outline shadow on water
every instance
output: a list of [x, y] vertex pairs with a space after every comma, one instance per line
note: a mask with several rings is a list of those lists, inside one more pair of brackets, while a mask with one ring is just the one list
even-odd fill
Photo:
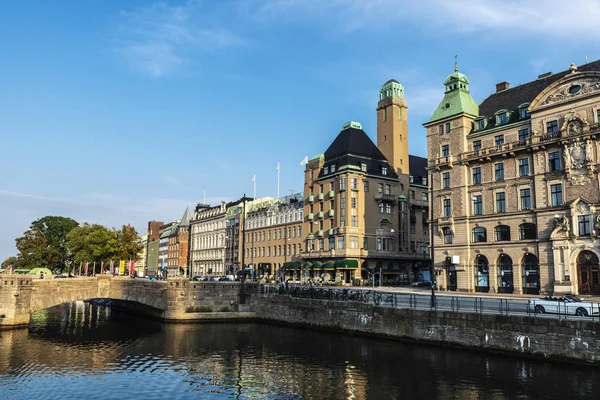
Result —
[[0, 393], [2, 398], [32, 398], [55, 397], [57, 393], [76, 393], [87, 398], [176, 398], [345, 399], [562, 399], [596, 399], [600, 388], [600, 374], [597, 370], [410, 344], [400, 342], [258, 323], [232, 324], [162, 324], [83, 303], [72, 303], [34, 314], [29, 329], [0, 332]]

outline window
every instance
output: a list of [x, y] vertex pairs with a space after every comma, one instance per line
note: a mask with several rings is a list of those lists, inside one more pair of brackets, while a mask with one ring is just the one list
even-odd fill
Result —
[[422, 200], [423, 202], [427, 202], [428, 200], [428, 193], [426, 192], [422, 192]]
[[356, 197], [352, 197], [351, 200], [351, 208], [355, 209], [357, 208], [358, 200]]
[[554, 121], [547, 122], [547, 133], [549, 134], [558, 133], [558, 123], [555, 119]]
[[473, 205], [473, 214], [476, 215], [481, 215], [483, 214], [483, 210], [482, 195], [477, 195], [472, 197]]
[[384, 184], [380, 183], [378, 185], [378, 192], [379, 194], [383, 194], [383, 185]]
[[346, 216], [342, 215], [340, 217], [340, 227], [344, 227], [346, 226], [345, 223], [345, 217]]
[[339, 190], [342, 191], [346, 189], [346, 179], [344, 178], [340, 178], [339, 181]]
[[503, 112], [497, 115], [496, 116], [496, 123], [497, 125], [504, 124], [507, 122], [508, 122], [508, 114], [507, 112]]
[[414, 190], [410, 190], [409, 193], [409, 199], [414, 200], [415, 198], [415, 192]]
[[346, 207], [346, 198], [345, 196], [341, 196], [340, 199], [340, 207], [341, 209], [345, 209]]
[[351, 189], [354, 190], [358, 190], [358, 179], [356, 178], [351, 178]]
[[344, 249], [345, 247], [345, 243], [344, 238], [345, 240], [344, 236], [338, 236], [337, 244], [337, 248], [340, 249]]
[[439, 134], [442, 135], [443, 135], [444, 131], [444, 127], [443, 125], [439, 125]]
[[447, 227], [445, 227], [442, 229], [444, 240], [444, 244], [452, 244], [453, 239], [453, 235], [451, 229]]
[[473, 142], [473, 150], [475, 151], [479, 151], [482, 147], [482, 145], [481, 140], [477, 140]]
[[331, 173], [334, 173], [336, 168], [335, 169], [335, 164], [334, 164], [330, 166]]
[[495, 240], [498, 241], [510, 241], [510, 227], [506, 225], [500, 225], [495, 227]]
[[537, 237], [537, 232], [536, 225], [532, 223], [524, 223], [519, 226], [519, 234], [520, 240], [525, 240], [536, 239]]
[[365, 163], [361, 163], [361, 169], [363, 172], [367, 172], [367, 164]]
[[335, 249], [335, 238], [332, 236], [333, 237], [329, 237], [329, 250]]
[[449, 122], [447, 123], [446, 124], [446, 134], [450, 133], [451, 125]]
[[449, 199], [444, 199], [443, 202], [444, 217], [449, 217], [452, 215], [451, 212], [451, 200]]
[[391, 188], [390, 184], [386, 184], [385, 187], [385, 193], [386, 195], [390, 195], [391, 193]]
[[495, 164], [495, 180], [497, 181], [504, 180], [504, 167], [503, 163], [497, 163], [499, 164]]
[[590, 236], [591, 232], [590, 215], [581, 215], [579, 216], [578, 217], [578, 228], [579, 236]]
[[353, 215], [351, 218], [351, 223], [352, 227], [358, 227], [358, 216]]
[[445, 189], [450, 188], [450, 173], [448, 172], [444, 172], [443, 175], [443, 188]]
[[555, 151], [548, 154], [549, 166], [549, 171], [558, 171], [561, 169], [560, 160], [560, 153], [559, 151]]
[[367, 250], [368, 248], [368, 239], [365, 235], [365, 237], [363, 237], [363, 249]]
[[527, 158], [522, 158], [524, 159], [519, 159], [519, 176], [521, 177], [525, 176], [529, 176], [529, 159]]
[[600, 122], [600, 109], [598, 109], [597, 112], [597, 121], [595, 122]]
[[476, 130], [480, 130], [485, 128], [485, 119], [481, 119], [477, 121], [476, 122]]
[[384, 213], [385, 209], [385, 206], [383, 202], [380, 202], [379, 205], [379, 211], [380, 213]]
[[555, 185], [551, 185], [551, 205], [554, 207], [559, 206], [563, 204], [562, 188], [562, 184], [553, 184]]
[[497, 213], [501, 213], [506, 212], [506, 203], [505, 192], [498, 192], [500, 193], [496, 193], [496, 211]]
[[369, 192], [369, 183], [368, 181], [364, 181], [364, 192]]
[[521, 189], [520, 192], [521, 206], [521, 210], [530, 210], [531, 208], [531, 202], [530, 189], [528, 188], [526, 189]]
[[387, 167], [382, 167], [381, 169], [382, 175], [386, 176], [387, 174]]
[[529, 136], [529, 130], [530, 129], [526, 128], [518, 131], [518, 136], [520, 141], [527, 139]]
[[487, 242], [486, 231], [486, 229], [482, 227], [477, 227], [472, 229], [472, 242], [474, 243], [483, 242]]
[[496, 146], [500, 146], [504, 144], [504, 135], [499, 135], [495, 137], [495, 144]]
[[411, 223], [410, 226], [410, 232], [411, 234], [415, 234], [416, 232], [416, 225], [415, 223]]
[[472, 177], [473, 175], [472, 181], [473, 179], [473, 184], [481, 184], [481, 168], [479, 167], [474, 167], [472, 171]]
[[519, 108], [519, 115], [520, 119], [526, 119], [530, 117], [530, 115], [528, 111], [527, 112], [527, 107], [523, 107]]
[[414, 177], [411, 175], [409, 175], [409, 183], [412, 183], [410, 184], [414, 183]]
[[391, 214], [392, 210], [391, 212], [391, 204], [386, 204], [386, 213]]
[[350, 248], [353, 249], [358, 249], [358, 237], [356, 236], [350, 236]]
[[329, 172], [329, 168], [330, 167], [326, 166], [324, 168], [324, 175], [327, 175]]
[[442, 156], [445, 157], [449, 156], [449, 145], [443, 145], [442, 148]]
[[429, 236], [429, 226], [425, 224], [423, 224], [422, 227], [423, 230], [423, 234], [427, 236], [428, 234]]

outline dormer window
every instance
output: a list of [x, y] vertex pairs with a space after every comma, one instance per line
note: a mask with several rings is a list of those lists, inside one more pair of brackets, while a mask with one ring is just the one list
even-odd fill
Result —
[[485, 128], [486, 126], [486, 120], [484, 116], [483, 118], [477, 119], [475, 122], [475, 129], [477, 130], [481, 130]]
[[526, 103], [522, 104], [518, 107], [519, 111], [519, 119], [521, 119], [521, 120], [530, 118], [530, 113], [528, 112], [528, 108], [530, 103]]
[[381, 170], [382, 175], [386, 176], [387, 174], [387, 167], [382, 167]]
[[331, 173], [334, 173], [335, 171], [335, 164], [332, 164], [330, 168], [331, 169]]
[[505, 110], [501, 110], [496, 113], [496, 125], [499, 125], [504, 124], [508, 122], [509, 116], [508, 112]]
[[414, 177], [411, 175], [409, 175], [409, 183], [412, 183], [410, 184], [414, 183]]
[[361, 169], [363, 172], [367, 172], [367, 164], [365, 163], [361, 163]]
[[330, 167], [326, 166], [324, 168], [324, 173], [326, 176], [329, 172], [329, 168]]

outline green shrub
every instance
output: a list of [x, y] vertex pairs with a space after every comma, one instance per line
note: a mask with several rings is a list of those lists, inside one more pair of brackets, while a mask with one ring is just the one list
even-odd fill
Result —
[[191, 313], [195, 312], [195, 308], [194, 306], [190, 306], [186, 308], [185, 312], [187, 313]]
[[218, 311], [221, 312], [230, 312], [230, 308], [228, 306], [224, 306]]
[[213, 312], [212, 308], [208, 306], [190, 306], [186, 308], [186, 313], [190, 313], [209, 312]]

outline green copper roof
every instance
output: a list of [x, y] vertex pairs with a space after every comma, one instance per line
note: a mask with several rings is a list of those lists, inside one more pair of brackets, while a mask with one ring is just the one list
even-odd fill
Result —
[[358, 122], [354, 121], [350, 121], [346, 123], [343, 126], [342, 130], [348, 129], [350, 128], [361, 129], [361, 130], [363, 129], [361, 124]]
[[324, 159], [324, 154], [322, 153], [320, 154], [319, 154], [311, 158], [309, 161], [320, 160]]
[[404, 98], [404, 86], [394, 79], [390, 79], [381, 87], [380, 92], [380, 101], [386, 98], [393, 97]]
[[444, 97], [428, 122], [432, 122], [452, 116], [464, 113], [474, 116], [479, 116], [479, 108], [477, 104], [470, 95], [468, 78], [463, 74], [458, 71], [458, 66], [456, 63], [454, 72], [449, 75], [444, 82], [446, 89]]

